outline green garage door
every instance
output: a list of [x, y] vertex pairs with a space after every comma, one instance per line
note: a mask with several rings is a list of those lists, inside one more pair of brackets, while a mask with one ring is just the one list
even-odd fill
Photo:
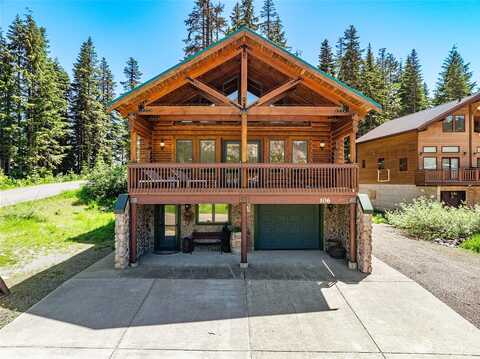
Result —
[[320, 206], [316, 205], [258, 205], [256, 208], [256, 216], [255, 249], [262, 249], [266, 250], [277, 249], [321, 249], [321, 219]]

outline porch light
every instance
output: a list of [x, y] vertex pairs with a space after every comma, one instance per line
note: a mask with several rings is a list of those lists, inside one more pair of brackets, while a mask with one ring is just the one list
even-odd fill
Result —
[[160, 149], [163, 150], [165, 146], [165, 143], [163, 137], [160, 141]]
[[326, 143], [322, 142], [320, 144], [320, 149], [323, 150], [324, 150], [325, 146], [325, 144]]

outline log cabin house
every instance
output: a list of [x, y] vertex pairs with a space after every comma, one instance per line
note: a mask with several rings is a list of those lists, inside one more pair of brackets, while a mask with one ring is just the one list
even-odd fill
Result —
[[408, 202], [417, 197], [423, 196], [438, 199], [450, 205], [457, 206], [461, 203], [474, 204], [480, 201], [480, 92], [468, 97], [450, 102], [422, 111], [389, 121], [383, 124], [357, 139], [357, 157], [360, 168], [360, 191], [368, 194], [375, 207], [382, 210], [396, 208], [400, 202]]
[[116, 240], [116, 267], [123, 267], [136, 262], [141, 255], [150, 251], [182, 250], [183, 238], [194, 233], [219, 231], [226, 222], [241, 231], [240, 250], [240, 265], [246, 268], [248, 252], [252, 250], [301, 249], [325, 250], [329, 245], [339, 244], [344, 247], [350, 265], [368, 273], [370, 264], [370, 245], [369, 216], [358, 197], [358, 166], [351, 161], [355, 158], [355, 141], [358, 124], [370, 110], [381, 110], [377, 103], [250, 30], [242, 28], [113, 101], [110, 108], [128, 118], [131, 143], [131, 160], [128, 166], [128, 196], [124, 196], [117, 201]]

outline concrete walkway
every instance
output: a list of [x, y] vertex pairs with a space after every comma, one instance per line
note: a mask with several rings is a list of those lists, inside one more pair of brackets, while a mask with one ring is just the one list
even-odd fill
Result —
[[[374, 263], [374, 273], [369, 276], [347, 270], [343, 263], [332, 259], [320, 252], [287, 251], [283, 252], [258, 252], [250, 256], [250, 268], [244, 272], [238, 270], [238, 257], [234, 255], [211, 253], [178, 254], [167, 256], [148, 256], [135, 268], [124, 271], [112, 270], [112, 256], [105, 258], [66, 283], [0, 331], [0, 358], [99, 358], [130, 359], [175, 358], [213, 359], [224, 358], [261, 359], [280, 358], [369, 359], [446, 358], [453, 359], [478, 358], [480, 354], [480, 331], [419, 285], [377, 259]], [[223, 272], [223, 279], [216, 279]]]
[[65, 191], [79, 189], [81, 185], [85, 183], [85, 181], [71, 181], [73, 182], [54, 183], [28, 187], [17, 188], [9, 190], [0, 191], [0, 207], [11, 205], [22, 202], [36, 200], [57, 195]]

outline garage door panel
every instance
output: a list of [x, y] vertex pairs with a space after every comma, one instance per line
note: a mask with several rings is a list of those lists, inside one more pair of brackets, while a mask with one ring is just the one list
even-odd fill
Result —
[[320, 249], [320, 232], [319, 228], [320, 214], [318, 205], [257, 205], [258, 216], [256, 225], [257, 225], [256, 249]]

